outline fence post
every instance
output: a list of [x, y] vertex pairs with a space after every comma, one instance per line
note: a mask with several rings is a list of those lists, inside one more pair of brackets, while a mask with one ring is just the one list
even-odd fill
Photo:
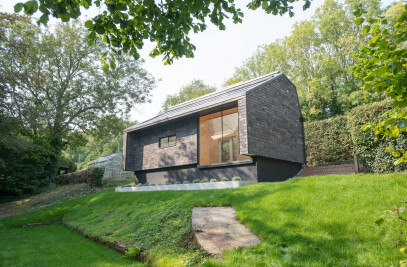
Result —
[[355, 172], [356, 174], [359, 173], [359, 166], [356, 154], [356, 152], [353, 148], [354, 160], [355, 168]]

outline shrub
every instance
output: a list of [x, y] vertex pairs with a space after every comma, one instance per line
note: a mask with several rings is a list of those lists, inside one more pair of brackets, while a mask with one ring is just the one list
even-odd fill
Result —
[[83, 183], [93, 184], [92, 181], [92, 173], [90, 169], [86, 169], [81, 171], [57, 176], [55, 180], [58, 185], [74, 184]]
[[176, 182], [174, 183], [176, 184], [180, 184], [182, 183], [178, 181]]
[[152, 183], [154, 184], [150, 184], [150, 186], [156, 186], [156, 184]]
[[383, 138], [376, 136], [372, 130], [365, 131], [361, 129], [367, 122], [376, 123], [384, 118], [380, 117], [383, 113], [391, 108], [393, 104], [393, 100], [385, 100], [383, 101], [361, 106], [355, 108], [346, 116], [340, 116], [335, 118], [313, 122], [308, 122], [304, 124], [304, 129], [306, 140], [307, 163], [314, 166], [334, 164], [348, 163], [353, 161], [353, 149], [355, 152], [358, 160], [363, 166], [365, 171], [378, 173], [389, 172], [402, 171], [407, 169], [407, 164], [394, 165], [395, 158], [389, 153], [385, 152], [385, 147], [403, 148], [407, 147], [407, 140], [406, 135], [401, 134], [396, 138]]
[[401, 134], [396, 138], [387, 137], [383, 139], [380, 137], [375, 135], [372, 130], [364, 131], [361, 128], [365, 123], [370, 122], [375, 123], [386, 118], [380, 117], [383, 113], [391, 108], [394, 101], [388, 100], [383, 101], [361, 106], [353, 109], [349, 115], [349, 126], [352, 136], [354, 148], [358, 159], [363, 165], [366, 171], [380, 173], [387, 172], [402, 171], [407, 169], [407, 163], [402, 163], [398, 165], [394, 165], [395, 158], [389, 153], [385, 152], [385, 147], [403, 148], [407, 147], [407, 140], [406, 135]]
[[234, 176], [232, 179], [232, 181], [241, 181], [241, 178], [238, 176]]
[[144, 186], [149, 186], [149, 183], [144, 183]]
[[191, 182], [194, 183], [200, 183], [200, 180], [199, 179], [195, 179]]
[[304, 123], [305, 143], [307, 160], [307, 164], [311, 166], [316, 166], [336, 164], [340, 164], [353, 161], [353, 145], [351, 135], [348, 126], [348, 116], [339, 116], [334, 118], [318, 121]]
[[104, 172], [104, 168], [96, 167], [94, 167], [90, 169], [91, 173], [91, 183], [92, 183], [97, 186], [102, 186], [103, 183], [102, 183]]
[[201, 183], [205, 183], [209, 182], [207, 178], [205, 178], [200, 181]]
[[144, 185], [142, 183], [138, 183], [137, 186], [138, 187], [142, 187]]
[[183, 181], [183, 184], [189, 184], [189, 181]]
[[226, 177], [224, 177], [220, 180], [223, 181], [228, 181], [230, 180]]
[[166, 185], [171, 185], [174, 184], [170, 182], [166, 182]]
[[209, 182], [217, 182], [217, 179], [213, 178], [209, 180], [211, 181]]

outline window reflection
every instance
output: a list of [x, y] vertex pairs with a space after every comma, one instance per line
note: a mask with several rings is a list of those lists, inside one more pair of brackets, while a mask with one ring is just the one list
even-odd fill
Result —
[[238, 147], [239, 142], [238, 135], [238, 117], [237, 108], [230, 109], [200, 117], [199, 131], [200, 135], [199, 141], [200, 151], [200, 165], [203, 165], [217, 163], [244, 160], [250, 159], [250, 157], [239, 154]]

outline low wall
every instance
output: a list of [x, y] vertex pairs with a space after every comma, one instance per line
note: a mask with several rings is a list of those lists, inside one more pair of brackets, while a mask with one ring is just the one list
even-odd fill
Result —
[[317, 166], [315, 167], [311, 166], [307, 166], [302, 169], [297, 176], [297, 177], [301, 177], [318, 175], [339, 174], [351, 174], [356, 173], [355, 168], [355, 164], [344, 164], [340, 165], [335, 165]]

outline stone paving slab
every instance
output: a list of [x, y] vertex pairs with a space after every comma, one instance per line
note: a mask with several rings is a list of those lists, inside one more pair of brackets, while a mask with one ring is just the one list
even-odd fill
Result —
[[199, 245], [209, 253], [219, 257], [221, 256], [223, 250], [230, 250], [242, 246], [251, 246], [256, 245], [261, 242], [261, 239], [259, 238], [237, 219], [236, 213], [233, 207], [194, 207], [192, 213], [192, 226]]

